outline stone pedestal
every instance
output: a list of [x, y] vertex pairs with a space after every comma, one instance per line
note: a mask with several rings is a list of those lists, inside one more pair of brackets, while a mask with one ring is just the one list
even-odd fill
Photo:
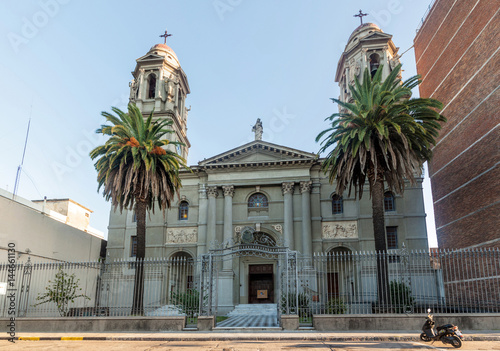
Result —
[[197, 321], [197, 325], [198, 331], [211, 331], [215, 326], [215, 316], [199, 316]]
[[297, 315], [282, 315], [281, 318], [281, 325], [284, 330], [298, 330], [299, 326], [299, 316]]
[[218, 314], [223, 315], [230, 312], [234, 309], [233, 293], [233, 289], [234, 273], [232, 270], [224, 270], [219, 273], [217, 291], [217, 308]]

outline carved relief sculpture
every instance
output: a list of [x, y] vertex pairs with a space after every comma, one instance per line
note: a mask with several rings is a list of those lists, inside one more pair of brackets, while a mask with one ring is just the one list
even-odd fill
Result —
[[339, 239], [354, 238], [358, 238], [357, 221], [337, 221], [333, 222], [322, 222], [322, 235], [323, 239]]
[[197, 228], [172, 228], [167, 231], [167, 239], [166, 244], [184, 244], [197, 243]]
[[281, 224], [275, 224], [277, 225], [272, 225], [273, 229], [281, 234], [283, 234], [283, 228]]
[[135, 101], [136, 97], [137, 98], [139, 86], [139, 80], [138, 78], [134, 78], [129, 84], [130, 90], [130, 95], [129, 97], [131, 101]]

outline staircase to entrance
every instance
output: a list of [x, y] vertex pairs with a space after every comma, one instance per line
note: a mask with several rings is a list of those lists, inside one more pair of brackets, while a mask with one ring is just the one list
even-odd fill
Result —
[[238, 304], [234, 310], [227, 314], [228, 318], [216, 324], [216, 329], [249, 328], [280, 328], [277, 319], [277, 304]]

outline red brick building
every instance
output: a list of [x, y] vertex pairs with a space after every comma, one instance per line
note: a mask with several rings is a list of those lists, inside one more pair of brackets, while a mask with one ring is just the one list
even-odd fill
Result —
[[429, 166], [433, 195], [438, 243], [441, 248], [500, 247], [500, 132], [500, 51], [500, 2], [496, 0], [437, 0], [433, 5], [414, 39], [417, 70], [423, 81], [420, 87], [420, 96], [439, 99], [444, 105], [442, 112], [448, 119], [442, 130], [434, 150], [434, 156]]

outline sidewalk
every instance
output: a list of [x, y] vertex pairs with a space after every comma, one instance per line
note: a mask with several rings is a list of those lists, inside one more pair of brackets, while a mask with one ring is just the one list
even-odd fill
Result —
[[[300, 340], [319, 341], [419, 341], [419, 331], [386, 331], [378, 332], [370, 331], [348, 332], [337, 332], [297, 331], [259, 331], [257, 332], [245, 330], [247, 331], [226, 331], [222, 332], [218, 331], [206, 332], [191, 331], [175, 332], [157, 332], [151, 333], [135, 332], [118, 333], [120, 332], [106, 333], [17, 333], [15, 340], [87, 340], [100, 341], [104, 340], [111, 341], [231, 341], [235, 340], [272, 341], [296, 341]], [[500, 341], [500, 331], [468, 331], [463, 331], [465, 341]], [[0, 340], [7, 340], [8, 336], [1, 336]]]

